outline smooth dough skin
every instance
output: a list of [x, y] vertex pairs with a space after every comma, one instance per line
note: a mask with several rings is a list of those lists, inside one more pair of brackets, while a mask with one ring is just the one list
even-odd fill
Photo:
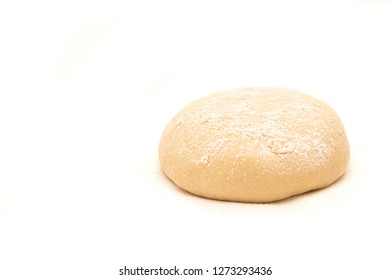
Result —
[[342, 124], [336, 112], [323, 102], [312, 97], [294, 90], [279, 88], [240, 88], [214, 93], [188, 104], [172, 119], [163, 132], [159, 147], [159, 158], [163, 172], [178, 186], [193, 194], [212, 199], [242, 202], [269, 202], [283, 199], [312, 190], [327, 186], [339, 178], [346, 170], [349, 159], [349, 144]]

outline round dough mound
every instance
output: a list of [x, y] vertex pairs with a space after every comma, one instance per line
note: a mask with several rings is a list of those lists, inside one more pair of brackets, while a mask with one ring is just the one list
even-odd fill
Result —
[[188, 104], [172, 119], [163, 132], [159, 148], [159, 159], [164, 173], [181, 188], [196, 195], [212, 199], [243, 202], [271, 202], [327, 186], [339, 178], [346, 170], [349, 159], [349, 144], [342, 124], [336, 113], [327, 104], [312, 97], [294, 90], [279, 88], [241, 88], [214, 93]]

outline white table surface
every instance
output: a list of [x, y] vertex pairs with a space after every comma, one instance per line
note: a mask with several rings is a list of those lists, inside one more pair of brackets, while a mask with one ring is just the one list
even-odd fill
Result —
[[[389, 248], [389, 152], [390, 34], [390, 1], [162, 1], [62, 1], [3, 1], [0, 7], [0, 279], [130, 279], [130, 276], [119, 276], [119, 269], [125, 266], [151, 268], [170, 267], [211, 269], [216, 266], [271, 266], [273, 274], [266, 279], [389, 279], [388, 260]], [[156, 149], [164, 126], [183, 105], [212, 91], [243, 86], [274, 86], [294, 88], [311, 94], [327, 102], [338, 112], [345, 125], [351, 148], [351, 161], [346, 175], [331, 187], [275, 203], [265, 204], [228, 203], [199, 198], [180, 190], [161, 174]], [[214, 276], [210, 274], [189, 279], [259, 279], [255, 276]], [[131, 279], [160, 279], [160, 277], [135, 276]], [[182, 275], [163, 279], [188, 279]]]

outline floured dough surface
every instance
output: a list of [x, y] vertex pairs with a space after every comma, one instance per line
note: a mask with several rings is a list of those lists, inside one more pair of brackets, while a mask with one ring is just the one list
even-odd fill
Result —
[[312, 97], [294, 90], [279, 88], [241, 88], [214, 93], [188, 104], [169, 122], [162, 135], [159, 148], [159, 158], [163, 172], [178, 186], [196, 195], [213, 199], [246, 202], [267, 202], [279, 200], [309, 191], [327, 186], [336, 180], [345, 172], [349, 159], [349, 144], [339, 117], [327, 104]]

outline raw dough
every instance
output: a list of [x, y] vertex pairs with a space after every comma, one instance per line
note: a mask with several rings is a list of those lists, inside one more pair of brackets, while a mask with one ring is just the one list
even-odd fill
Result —
[[162, 135], [159, 148], [159, 158], [163, 172], [178, 186], [198, 196], [220, 200], [247, 202], [267, 202], [279, 200], [309, 191], [327, 186], [339, 178], [346, 170], [349, 159], [349, 144], [342, 124], [336, 113], [327, 104], [312, 97], [294, 90], [279, 88], [240, 88], [211, 94], [187, 105], [169, 123]]

